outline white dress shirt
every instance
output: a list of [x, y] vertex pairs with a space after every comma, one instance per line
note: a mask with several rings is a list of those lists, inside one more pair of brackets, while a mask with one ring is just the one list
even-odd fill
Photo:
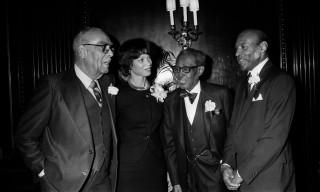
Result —
[[[247, 72], [249, 73], [247, 74], [251, 74], [251, 76], [259, 76], [260, 73], [263, 67], [269, 59], [268, 58], [268, 57], [265, 59], [251, 70]], [[253, 87], [253, 84], [251, 84], [251, 86], [250, 91]]]
[[198, 82], [194, 88], [189, 92], [192, 93], [197, 93], [197, 95], [193, 103], [191, 105], [190, 99], [189, 101], [189, 97], [185, 97], [184, 99], [186, 110], [187, 115], [190, 123], [192, 125], [196, 111], [198, 102], [201, 89], [200, 85], [200, 81], [198, 81]]
[[[85, 74], [77, 65], [74, 65], [74, 67], [76, 75], [80, 80], [86, 88], [93, 96], [95, 98], [96, 98], [94, 94], [93, 90], [90, 86], [90, 85], [92, 81], [92, 79]], [[96, 79], [95, 81], [96, 83], [100, 90], [101, 90], [99, 83]], [[100, 105], [102, 105], [99, 102], [97, 103]]]

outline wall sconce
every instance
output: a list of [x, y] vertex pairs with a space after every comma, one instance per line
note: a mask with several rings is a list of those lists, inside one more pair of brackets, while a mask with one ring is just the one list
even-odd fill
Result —
[[[174, 22], [174, 17], [173, 13], [176, 9], [176, 1], [174, 0], [166, 0], [166, 4], [167, 10], [170, 14], [170, 17], [171, 31], [167, 33], [171, 35], [178, 43], [181, 47], [183, 49], [185, 49], [192, 46], [191, 45], [192, 41], [196, 41], [198, 38], [198, 36], [203, 32], [199, 32], [199, 29], [197, 19], [197, 12], [199, 9], [199, 1], [197, 0], [180, 0], [180, 5], [183, 9], [183, 19], [181, 22], [182, 27], [180, 31], [176, 31], [176, 26]], [[193, 13], [193, 17], [194, 29], [189, 28], [189, 23], [187, 19], [187, 6], [191, 10], [189, 11]]]

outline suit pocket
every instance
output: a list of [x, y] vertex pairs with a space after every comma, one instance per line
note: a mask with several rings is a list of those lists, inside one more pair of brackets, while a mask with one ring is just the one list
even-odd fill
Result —
[[44, 160], [44, 170], [46, 178], [50, 180], [50, 178], [55, 177], [57, 177], [60, 172], [56, 171], [59, 170], [58, 164], [57, 160], [51, 157], [49, 157], [47, 156]]
[[52, 186], [54, 185], [51, 185], [46, 176], [45, 174], [42, 178], [41, 176], [41, 185], [40, 183], [41, 187], [41, 192], [58, 192], [58, 190], [57, 190]]

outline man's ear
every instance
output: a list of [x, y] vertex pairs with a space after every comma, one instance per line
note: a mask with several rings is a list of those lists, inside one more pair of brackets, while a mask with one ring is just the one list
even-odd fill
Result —
[[260, 44], [261, 49], [261, 53], [265, 53], [268, 47], [268, 43], [266, 41], [262, 41]]
[[203, 66], [199, 66], [198, 69], [199, 76], [201, 76], [203, 74], [205, 67]]
[[84, 46], [82, 45], [81, 44], [78, 48], [78, 51], [79, 55], [82, 59], [86, 58], [87, 54], [87, 52]]

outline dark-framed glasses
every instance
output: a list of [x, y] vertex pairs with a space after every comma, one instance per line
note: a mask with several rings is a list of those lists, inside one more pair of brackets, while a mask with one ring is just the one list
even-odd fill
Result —
[[108, 44], [102, 44], [104, 45], [100, 44], [83, 44], [83, 45], [98, 46], [102, 48], [102, 52], [106, 54], [107, 54], [111, 51], [112, 52], [114, 52], [114, 47], [113, 49], [112, 45]]
[[172, 68], [174, 73], [179, 73], [182, 69], [182, 72], [187, 73], [189, 73], [191, 69], [193, 69], [198, 67], [200, 66], [193, 66], [189, 67], [185, 66], [181, 67], [177, 66], [173, 66]]

